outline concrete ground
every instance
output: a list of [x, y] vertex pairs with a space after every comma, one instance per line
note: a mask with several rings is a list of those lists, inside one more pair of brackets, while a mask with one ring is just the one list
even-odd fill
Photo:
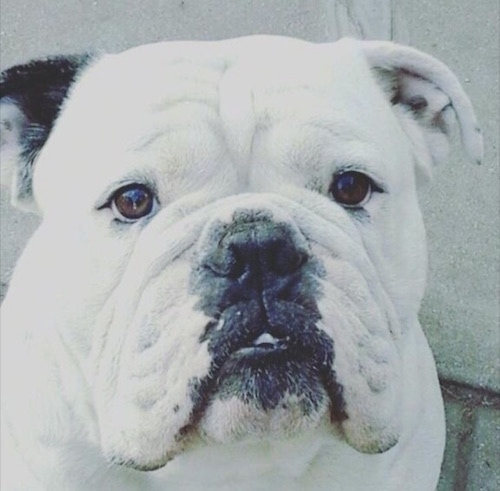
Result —
[[[110, 1], [0, 0], [1, 67], [49, 54], [79, 52], [86, 50], [116, 51], [141, 43], [167, 39], [215, 39], [253, 33], [287, 34], [315, 41], [331, 39], [350, 26], [372, 36], [393, 36], [438, 57], [454, 70], [472, 99], [485, 135], [485, 162], [479, 167], [467, 162], [458, 143], [454, 146], [449, 164], [436, 169], [434, 182], [421, 195], [428, 230], [430, 257], [429, 286], [421, 317], [436, 357], [446, 401], [448, 422], [448, 443], [439, 491], [495, 491], [500, 489], [500, 478], [499, 267], [499, 188], [498, 164], [499, 112], [499, 0], [483, 0], [474, 3], [463, 0], [420, 1], [356, 0], [349, 11], [346, 0], [176, 0]], [[20, 214], [9, 206], [6, 192], [2, 189], [0, 230], [1, 234], [0, 277], [4, 291], [15, 260], [37, 222], [36, 218]], [[388, 22], [388, 13], [397, 7], [401, 10], [392, 15], [397, 22]], [[364, 21], [354, 25], [349, 13]], [[406, 20], [407, 28], [400, 21], [401, 13]]]

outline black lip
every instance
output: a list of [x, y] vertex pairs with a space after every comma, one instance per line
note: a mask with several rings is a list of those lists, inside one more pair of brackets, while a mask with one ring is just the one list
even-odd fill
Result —
[[[316, 327], [316, 322], [319, 318], [318, 314], [310, 311], [302, 305], [285, 301], [275, 301], [270, 308], [264, 309], [259, 301], [250, 301], [236, 304], [228, 308], [215, 320], [207, 324], [205, 331], [200, 338], [200, 342], [209, 341], [209, 349], [214, 361], [214, 368], [222, 366], [230, 356], [242, 350], [252, 353], [261, 353], [286, 351], [291, 356], [303, 359], [310, 358], [325, 363], [331, 360], [333, 354], [329, 353], [332, 341]], [[276, 339], [276, 344], [265, 343], [261, 345], [255, 345], [256, 340], [266, 332]]]
[[[202, 339], [208, 342], [208, 349], [212, 356], [212, 363], [208, 376], [193, 381], [191, 387], [194, 404], [193, 425], [200, 418], [213, 397], [228, 398], [235, 395], [242, 399], [255, 404], [265, 410], [272, 409], [280, 403], [285, 393], [294, 393], [304, 400], [304, 409], [306, 413], [319, 405], [326, 392], [330, 402], [332, 420], [340, 421], [346, 418], [341, 386], [337, 381], [333, 367], [333, 340], [316, 327], [318, 316], [302, 306], [288, 302], [274, 302], [273, 312], [264, 315], [254, 304], [239, 304], [225, 310], [219, 318], [208, 324]], [[280, 341], [271, 345], [254, 346], [253, 341], [266, 331]], [[289, 322], [276, 322], [280, 317], [280, 311]]]

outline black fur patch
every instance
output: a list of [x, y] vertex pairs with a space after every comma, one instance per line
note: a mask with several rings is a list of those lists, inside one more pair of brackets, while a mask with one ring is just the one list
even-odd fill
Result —
[[82, 68], [88, 64], [91, 58], [91, 54], [60, 56], [37, 60], [21, 65], [17, 65], [3, 71], [0, 77], [0, 98], [8, 97], [20, 108], [30, 122], [46, 127], [51, 128], [69, 88]]
[[[19, 130], [21, 168], [17, 170], [19, 185], [18, 193], [27, 195], [31, 194], [31, 185], [32, 165], [38, 153], [45, 143], [50, 133], [71, 85], [81, 70], [89, 63], [92, 57], [89, 53], [81, 55], [60, 56], [37, 60], [21, 65], [14, 66], [2, 72], [0, 76], [0, 104], [13, 104], [20, 110], [24, 117], [22, 126]], [[5, 129], [9, 129], [10, 121], [4, 121]]]

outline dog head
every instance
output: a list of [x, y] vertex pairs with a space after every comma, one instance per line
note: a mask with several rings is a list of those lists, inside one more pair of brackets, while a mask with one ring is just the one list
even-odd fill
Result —
[[15, 204], [40, 212], [44, 220], [22, 259], [17, 281], [41, 305], [25, 319], [34, 314], [60, 335], [84, 372], [104, 452], [110, 460], [142, 469], [159, 468], [194, 441], [207, 443], [294, 436], [328, 422], [335, 435], [363, 453], [383, 452], [397, 443], [400, 434], [401, 344], [405, 334], [415, 323], [425, 284], [426, 259], [425, 236], [416, 193], [417, 184], [444, 155], [455, 114], [470, 157], [480, 159], [482, 142], [471, 105], [453, 74], [437, 60], [409, 48], [388, 43], [347, 40], [320, 45], [278, 37], [253, 37], [210, 43], [165, 43], [144, 46], [116, 55], [57, 58], [8, 69], [2, 77], [2, 155]]

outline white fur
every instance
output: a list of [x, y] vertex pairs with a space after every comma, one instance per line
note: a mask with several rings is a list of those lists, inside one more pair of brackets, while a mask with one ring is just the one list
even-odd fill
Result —
[[[372, 75], [365, 57], [395, 66], [390, 45], [370, 46], [347, 40], [324, 46], [283, 38], [257, 37], [213, 43], [161, 43], [102, 58], [81, 75], [35, 165], [34, 196], [43, 220], [19, 262], [2, 309], [2, 380], [3, 416], [2, 489], [11, 490], [232, 491], [263, 490], [430, 491], [436, 487], [444, 445], [443, 409], [434, 363], [417, 318], [424, 289], [426, 269], [425, 235], [416, 193], [415, 152], [429, 152], [423, 130], [390, 103]], [[269, 415], [234, 400], [213, 402], [189, 438], [177, 439], [177, 432], [190, 418], [189, 380], [206, 374], [210, 360], [206, 344], [199, 340], [208, 319], [196, 306], [198, 299], [189, 289], [190, 266], [205, 253], [213, 221], [231, 222], [233, 212], [241, 208], [268, 211], [276, 220], [287, 223], [325, 266], [320, 328], [335, 341], [334, 367], [344, 390], [350, 418], [340, 424], [330, 424], [324, 406], [305, 421], [291, 412], [278, 409]], [[146, 225], [136, 224], [117, 231], [111, 227], [111, 210], [99, 208], [117, 185], [137, 178], [146, 175], [157, 183], [161, 211]], [[326, 195], [332, 174], [345, 166], [368, 174], [383, 184], [385, 193], [374, 193], [366, 207], [370, 221], [356, 220]], [[166, 456], [173, 459], [157, 471], [143, 472], [108, 463], [107, 457], [161, 465]], [[462, 134], [469, 132], [471, 113], [455, 84], [451, 98], [460, 102]], [[411, 67], [419, 65], [415, 54]]]

